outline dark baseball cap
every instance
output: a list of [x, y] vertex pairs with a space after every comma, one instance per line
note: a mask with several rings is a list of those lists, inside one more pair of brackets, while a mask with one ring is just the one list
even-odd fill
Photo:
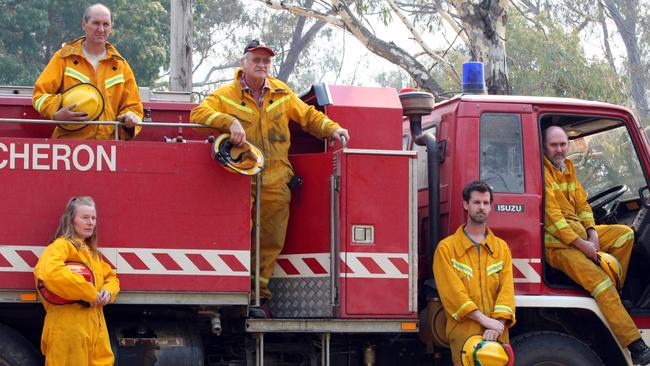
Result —
[[275, 56], [275, 54], [273, 50], [267, 46], [263, 44], [258, 40], [251, 40], [247, 45], [244, 50], [244, 54], [245, 54], [252, 51], [261, 51], [265, 52], [269, 55], [271, 56]]

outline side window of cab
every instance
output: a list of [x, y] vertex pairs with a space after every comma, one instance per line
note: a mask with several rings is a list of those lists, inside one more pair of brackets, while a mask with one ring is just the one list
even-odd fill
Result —
[[490, 184], [495, 192], [506, 193], [524, 193], [523, 157], [523, 148], [521, 118], [518, 114], [492, 113], [486, 113], [481, 116], [480, 123], [480, 179]]

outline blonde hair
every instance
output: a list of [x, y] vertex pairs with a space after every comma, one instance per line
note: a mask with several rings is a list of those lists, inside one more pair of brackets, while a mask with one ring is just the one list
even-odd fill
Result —
[[[76, 233], [74, 228], [73, 221], [75, 215], [78, 207], [83, 206], [91, 207], [97, 209], [94, 200], [89, 196], [82, 196], [80, 197], [73, 197], [69, 200], [59, 221], [59, 225], [55, 233], [53, 240], [62, 237], [69, 241], [79, 249], [81, 244], [75, 236]], [[97, 242], [97, 228], [95, 227], [91, 236], [83, 240], [93, 254], [98, 255]]]

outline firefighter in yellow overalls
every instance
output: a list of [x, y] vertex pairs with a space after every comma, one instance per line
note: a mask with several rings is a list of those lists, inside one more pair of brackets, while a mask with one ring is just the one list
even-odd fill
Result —
[[[34, 84], [33, 101], [34, 109], [46, 118], [61, 121], [86, 121], [96, 119], [102, 121], [119, 121], [125, 124], [117, 129], [120, 140], [131, 140], [140, 132], [143, 110], [138, 87], [132, 70], [127, 62], [107, 40], [112, 31], [112, 16], [109, 9], [101, 4], [95, 4], [88, 7], [85, 11], [82, 23], [85, 36], [67, 43], [57, 51]], [[54, 130], [52, 138], [107, 140], [115, 137], [115, 125], [98, 125], [61, 123]], [[63, 103], [67, 92], [71, 92], [79, 84], [92, 85], [92, 88], [79, 89], [71, 104]], [[95, 92], [100, 98], [100, 103], [95, 103], [91, 109], [88, 105], [89, 99], [93, 101], [97, 100], [91, 92]], [[81, 91], [87, 89], [90, 93], [84, 98]]]
[[481, 335], [484, 340], [491, 341], [509, 342], [508, 328], [516, 323], [512, 263], [510, 250], [506, 242], [493, 234], [486, 224], [491, 209], [492, 191], [489, 185], [479, 180], [467, 185], [463, 191], [463, 206], [467, 213], [467, 223], [459, 227], [455, 233], [442, 240], [438, 245], [434, 256], [433, 271], [440, 297], [446, 316], [446, 329], [453, 360], [455, 366], [461, 366], [461, 353], [464, 342], [472, 335]]
[[566, 158], [569, 146], [567, 133], [560, 127], [551, 125], [544, 133], [545, 211], [545, 245], [546, 259], [550, 265], [562, 271], [588, 291], [595, 300], [621, 345], [630, 350], [634, 364], [646, 365], [650, 363], [650, 350], [642, 339], [639, 331], [623, 305], [615, 285], [605, 271], [597, 263], [597, 251], [603, 251], [616, 257], [621, 266], [621, 285], [624, 281], [634, 241], [634, 234], [630, 227], [623, 225], [595, 225], [592, 210], [587, 201], [587, 194], [577, 178], [572, 161]]
[[[41, 350], [45, 357], [45, 366], [113, 366], [114, 360], [102, 307], [114, 302], [120, 289], [116, 274], [109, 264], [103, 261], [97, 247], [96, 218], [95, 202], [89, 197], [73, 197], [68, 203], [62, 216], [53, 242], [49, 244], [41, 255], [34, 271], [38, 291], [42, 298], [46, 313], [41, 342]], [[86, 279], [80, 274], [69, 269], [69, 263], [81, 264], [90, 269], [92, 280]], [[54, 301], [48, 293], [55, 294], [58, 299], [67, 301], [63, 303]]]
[[246, 141], [250, 142], [262, 151], [265, 159], [265, 165], [262, 174], [260, 225], [261, 226], [260, 285], [262, 298], [270, 299], [272, 295], [268, 287], [268, 282], [274, 270], [276, 260], [283, 247], [289, 215], [290, 191], [287, 185], [294, 174], [288, 158], [290, 139], [289, 121], [297, 122], [306, 131], [319, 138], [330, 138], [339, 139], [343, 136], [349, 139], [348, 132], [315, 108], [305, 103], [282, 81], [269, 76], [272, 58], [275, 54], [272, 50], [255, 39], [246, 46], [233, 82], [214, 91], [198, 106], [191, 111], [190, 121], [214, 127], [222, 132], [229, 132], [232, 144], [239, 145]]

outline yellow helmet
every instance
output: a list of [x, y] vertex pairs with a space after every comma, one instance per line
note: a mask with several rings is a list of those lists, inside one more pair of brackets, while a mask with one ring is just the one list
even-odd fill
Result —
[[241, 146], [234, 146], [229, 140], [230, 134], [224, 133], [217, 137], [213, 144], [211, 153], [213, 158], [220, 162], [226, 169], [232, 172], [247, 175], [255, 175], [261, 172], [264, 166], [264, 158], [262, 152], [256, 147], [248, 142], [246, 142]]
[[614, 284], [617, 290], [620, 291], [622, 286], [622, 268], [617, 258], [610, 254], [605, 252], [599, 251], [597, 254], [598, 260], [598, 264], [605, 272], [610, 278]]
[[461, 362], [463, 366], [512, 366], [514, 362], [514, 356], [512, 350], [509, 345], [496, 341], [484, 341], [482, 335], [474, 335], [467, 338], [461, 350]]
[[80, 112], [84, 112], [88, 115], [88, 120], [95, 120], [104, 112], [104, 99], [102, 94], [96, 86], [90, 83], [79, 83], [67, 89], [61, 93], [61, 108], [73, 104], [77, 104], [71, 111]]

